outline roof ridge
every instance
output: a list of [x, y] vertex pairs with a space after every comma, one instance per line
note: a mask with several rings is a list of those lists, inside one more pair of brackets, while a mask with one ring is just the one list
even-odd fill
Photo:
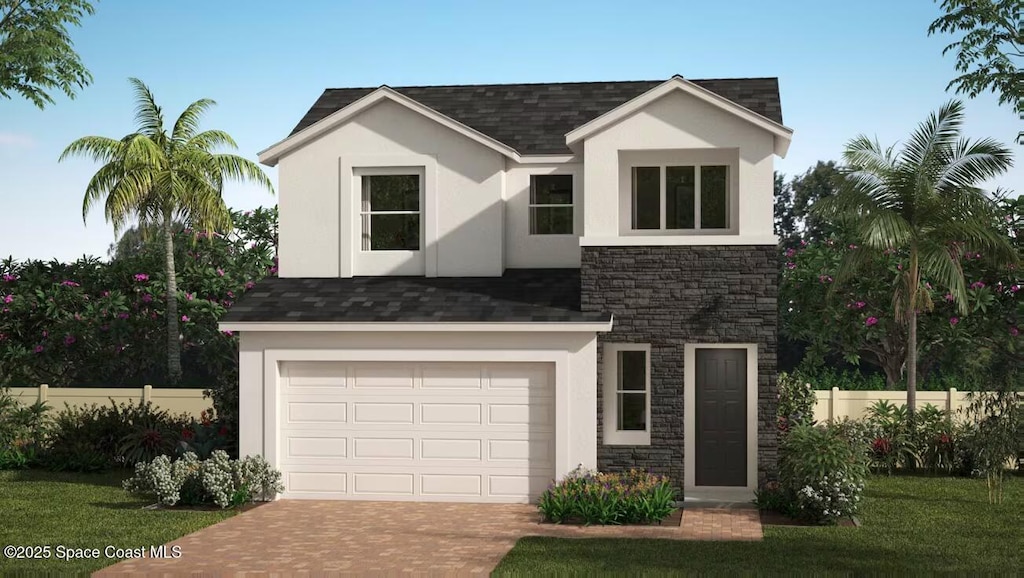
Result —
[[[414, 88], [446, 88], [491, 87], [525, 86], [568, 85], [615, 84], [646, 83], [659, 83], [666, 82], [673, 77], [666, 79], [613, 80], [591, 81], [543, 82], [503, 83], [487, 83], [475, 84], [471, 83], [459, 84], [415, 85], [393, 86], [387, 83], [376, 86], [346, 87], [328, 87], [323, 91], [340, 90], [375, 90], [385, 86], [395, 90]], [[731, 77], [709, 78], [688, 78], [679, 76], [691, 82], [762, 80], [778, 80], [778, 77], [769, 76], [761, 77]]]

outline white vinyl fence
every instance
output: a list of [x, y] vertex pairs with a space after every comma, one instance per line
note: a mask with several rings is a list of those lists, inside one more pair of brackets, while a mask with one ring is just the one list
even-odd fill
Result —
[[[907, 391], [850, 391], [834, 388], [830, 390], [815, 390], [816, 402], [814, 409], [814, 419], [820, 423], [847, 417], [854, 419], [864, 418], [866, 409], [881, 400], [885, 400], [898, 406], [907, 404]], [[968, 405], [967, 392], [959, 392], [954, 387], [946, 391], [917, 391], [915, 409], [922, 409], [929, 403], [941, 410], [955, 412]]]

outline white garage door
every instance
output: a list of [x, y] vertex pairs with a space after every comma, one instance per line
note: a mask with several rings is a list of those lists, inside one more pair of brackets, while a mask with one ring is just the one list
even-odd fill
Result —
[[410, 363], [288, 362], [282, 368], [279, 463], [284, 476], [286, 498], [495, 502], [534, 502], [554, 475], [554, 365], [541, 363]]

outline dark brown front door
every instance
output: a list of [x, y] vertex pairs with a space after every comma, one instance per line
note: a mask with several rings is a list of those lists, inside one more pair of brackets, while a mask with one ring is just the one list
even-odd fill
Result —
[[695, 354], [696, 431], [695, 482], [696, 486], [746, 486], [747, 480], [746, 349], [696, 349]]

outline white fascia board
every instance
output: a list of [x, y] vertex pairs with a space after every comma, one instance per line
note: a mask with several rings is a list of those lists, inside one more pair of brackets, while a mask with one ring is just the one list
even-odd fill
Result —
[[385, 99], [395, 102], [503, 155], [518, 161], [520, 157], [519, 153], [510, 147], [422, 104], [383, 84], [376, 90], [294, 134], [258, 153], [259, 162], [274, 167], [282, 156], [342, 124]]
[[225, 331], [296, 332], [564, 332], [611, 332], [613, 321], [604, 322], [578, 322], [490, 323], [468, 322], [410, 322], [406, 323], [394, 322], [234, 322], [219, 323], [219, 330]]
[[681, 77], [676, 76], [627, 102], [575, 129], [566, 134], [566, 142], [569, 147], [617, 123], [671, 92], [679, 90], [724, 110], [749, 122], [775, 135], [775, 153], [781, 157], [785, 156], [792, 138], [793, 130]]
[[777, 245], [779, 241], [778, 237], [774, 235], [753, 236], [731, 235], [625, 235], [616, 237], [580, 237], [580, 246], [729, 246], [752, 245]]
[[553, 154], [548, 155], [522, 155], [518, 162], [525, 165], [530, 164], [572, 164], [582, 162], [582, 158], [578, 155], [563, 154], [559, 155]]

